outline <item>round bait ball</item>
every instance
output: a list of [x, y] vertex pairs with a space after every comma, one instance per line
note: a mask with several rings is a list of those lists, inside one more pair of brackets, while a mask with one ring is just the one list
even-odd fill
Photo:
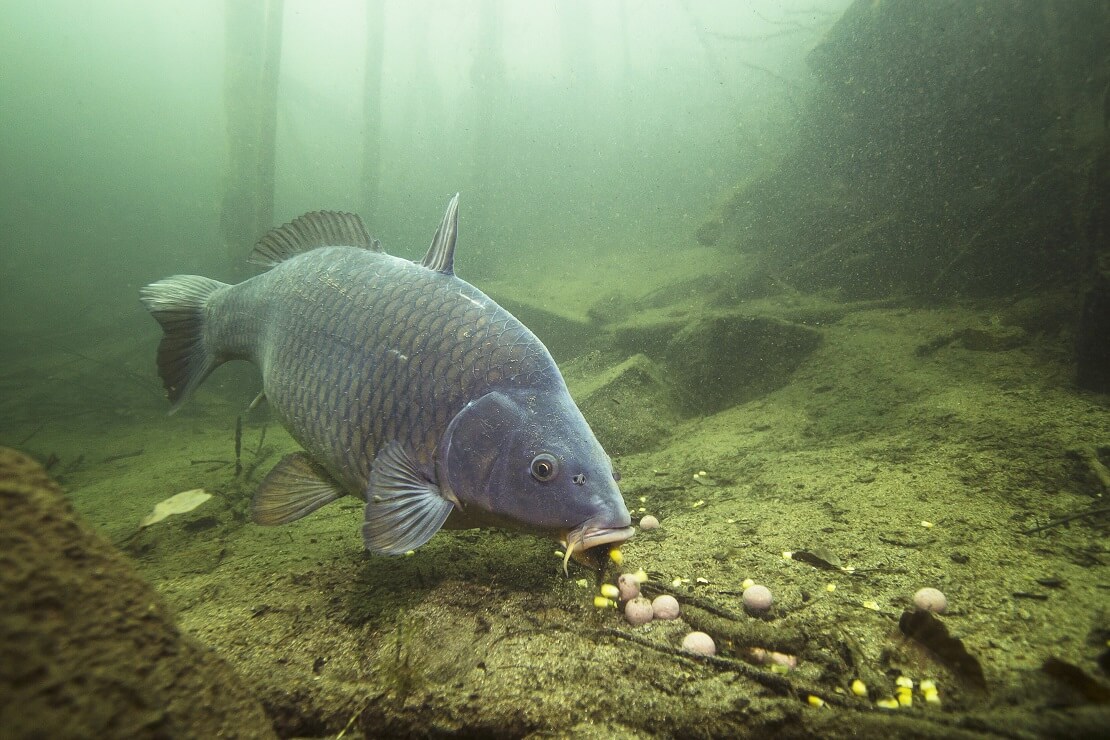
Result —
[[650, 530], [658, 528], [660, 525], [659, 521], [654, 515], [645, 515], [640, 521], [640, 526], [641, 530]]
[[682, 648], [689, 652], [701, 655], [712, 656], [716, 654], [716, 647], [712, 638], [707, 633], [696, 631], [688, 634], [684, 637], [682, 644]]
[[918, 590], [914, 595], [913, 600], [916, 607], [920, 610], [933, 612], [938, 614], [943, 613], [947, 610], [948, 604], [946, 596], [936, 588], [928, 587]]
[[651, 602], [642, 597], [636, 597], [626, 602], [624, 613], [626, 621], [633, 626], [640, 626], [653, 620], [653, 610]]
[[745, 608], [749, 613], [758, 615], [766, 613], [771, 607], [773, 601], [771, 592], [768, 588], [762, 585], [752, 585], [744, 590], [742, 596], [742, 601]]
[[672, 596], [665, 594], [656, 597], [652, 603], [653, 614], [655, 619], [668, 620], [672, 620], [678, 618], [680, 611], [679, 602]]
[[635, 574], [627, 573], [619, 575], [617, 585], [620, 600], [625, 601], [629, 601], [640, 595], [639, 581]]

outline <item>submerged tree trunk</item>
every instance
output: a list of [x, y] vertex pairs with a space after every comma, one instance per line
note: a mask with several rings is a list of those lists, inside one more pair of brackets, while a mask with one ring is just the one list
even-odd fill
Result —
[[273, 224], [274, 175], [276, 128], [276, 113], [281, 52], [283, 0], [227, 0], [225, 7], [225, 100], [228, 167], [226, 187], [221, 207], [221, 235], [226, 249], [236, 265], [242, 264], [242, 256], [252, 243]]

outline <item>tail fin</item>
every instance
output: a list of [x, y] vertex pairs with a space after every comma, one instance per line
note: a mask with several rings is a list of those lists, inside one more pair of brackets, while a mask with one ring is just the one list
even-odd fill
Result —
[[161, 326], [164, 333], [158, 348], [157, 358], [158, 370], [169, 399], [173, 404], [170, 413], [174, 413], [191, 395], [196, 388], [222, 361], [211, 353], [205, 342], [205, 308], [209, 297], [227, 284], [200, 276], [178, 275], [154, 283], [140, 289], [140, 299]]

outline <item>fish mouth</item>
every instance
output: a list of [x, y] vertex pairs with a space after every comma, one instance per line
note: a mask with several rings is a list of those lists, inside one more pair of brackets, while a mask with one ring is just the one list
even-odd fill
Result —
[[632, 526], [620, 527], [596, 527], [587, 522], [572, 530], [566, 532], [562, 538], [562, 542], [565, 548], [563, 563], [564, 574], [568, 576], [567, 565], [572, 556], [580, 557], [586, 550], [603, 545], [617, 543], [622, 543], [632, 537], [635, 531]]

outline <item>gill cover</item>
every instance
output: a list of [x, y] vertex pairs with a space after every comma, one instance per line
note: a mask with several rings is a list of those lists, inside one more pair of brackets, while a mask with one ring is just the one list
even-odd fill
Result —
[[438, 483], [449, 494], [461, 501], [464, 511], [468, 504], [476, 504], [487, 512], [494, 512], [494, 492], [489, 490], [488, 481], [493, 479], [498, 465], [504, 465], [508, 445], [527, 423], [525, 411], [516, 401], [504, 393], [492, 391], [468, 403], [450, 422], [442, 440], [436, 462]]

